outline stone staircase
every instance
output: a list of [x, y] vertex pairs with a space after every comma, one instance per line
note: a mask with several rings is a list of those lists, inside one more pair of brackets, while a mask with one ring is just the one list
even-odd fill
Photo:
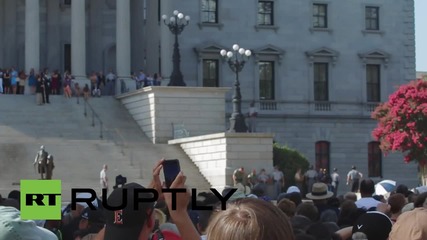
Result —
[[84, 103], [77, 104], [75, 99], [66, 99], [61, 96], [51, 96], [51, 104], [39, 106], [35, 105], [35, 96], [25, 95], [0, 95], [0, 194], [7, 195], [10, 190], [19, 188], [18, 184], [21, 179], [39, 179], [39, 175], [35, 173], [32, 163], [41, 144], [45, 146], [46, 150], [54, 156], [56, 168], [53, 173], [53, 179], [62, 179], [62, 201], [70, 201], [70, 188], [93, 188], [99, 192], [99, 172], [103, 164], [109, 164], [108, 176], [112, 187], [116, 175], [121, 174], [127, 177], [128, 182], [135, 181], [145, 186], [150, 183], [153, 165], [161, 158], [171, 159], [176, 158], [180, 160], [181, 167], [187, 176], [187, 183], [189, 187], [196, 188], [204, 191], [210, 188], [209, 184], [185, 153], [179, 147], [165, 144], [152, 144], [144, 134], [120, 102], [111, 97], [91, 98], [89, 103], [103, 123], [102, 134], [104, 139], [100, 139], [100, 124], [96, 117], [92, 128], [92, 112], [90, 106], [86, 107], [87, 117], [84, 116]]

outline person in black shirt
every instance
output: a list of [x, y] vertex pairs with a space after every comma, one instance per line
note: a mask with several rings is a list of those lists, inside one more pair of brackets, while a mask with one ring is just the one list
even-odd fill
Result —
[[41, 76], [36, 76], [37, 81], [36, 84], [36, 101], [37, 105], [42, 105], [43, 103], [43, 94], [44, 90], [43, 87], [44, 87], [43, 85]]
[[51, 92], [52, 88], [51, 87], [52, 83], [51, 85], [51, 79], [50, 79], [45, 76], [44, 78], [45, 90], [45, 97], [46, 103], [50, 104], [49, 96]]

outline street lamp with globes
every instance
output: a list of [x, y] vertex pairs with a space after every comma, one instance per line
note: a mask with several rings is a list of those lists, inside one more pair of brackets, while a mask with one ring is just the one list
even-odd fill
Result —
[[234, 44], [232, 47], [233, 51], [228, 51], [224, 49], [221, 50], [220, 53], [221, 56], [227, 59], [228, 64], [230, 68], [236, 75], [235, 81], [235, 85], [233, 97], [233, 112], [230, 118], [230, 127], [229, 132], [247, 132], [248, 129], [245, 122], [245, 118], [241, 111], [241, 97], [239, 77], [239, 72], [241, 72], [247, 60], [252, 54], [250, 50], [246, 50], [242, 48], [237, 44]]
[[174, 35], [175, 39], [173, 55], [173, 69], [168, 86], [186, 86], [186, 85], [183, 79], [183, 76], [180, 69], [180, 56], [178, 40], [178, 36], [184, 29], [189, 23], [190, 19], [188, 15], [184, 17], [184, 14], [179, 12], [178, 10], [173, 10], [173, 16], [170, 17], [168, 22], [168, 16], [163, 14], [162, 18], [164, 23]]

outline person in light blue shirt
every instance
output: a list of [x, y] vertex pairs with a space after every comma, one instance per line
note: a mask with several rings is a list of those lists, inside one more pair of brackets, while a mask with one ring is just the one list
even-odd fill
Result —
[[17, 92], [17, 81], [18, 73], [13, 66], [11, 69], [11, 83], [13, 94], [16, 94]]

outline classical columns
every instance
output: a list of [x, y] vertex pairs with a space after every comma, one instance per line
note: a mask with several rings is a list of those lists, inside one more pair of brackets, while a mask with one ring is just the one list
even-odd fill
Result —
[[[116, 63], [117, 73], [118, 79], [122, 79], [126, 80], [126, 87], [131, 89], [135, 89], [135, 84], [133, 81], [129, 81], [130, 77], [131, 69], [131, 33], [130, 29], [131, 25], [130, 18], [131, 13], [130, 10], [130, 0], [121, 0], [117, 1], [116, 14]], [[120, 94], [120, 89], [121, 88], [117, 88], [119, 91], [116, 91], [116, 93]], [[120, 81], [118, 81], [116, 86], [120, 86]]]
[[72, 66], [71, 73], [78, 79], [87, 79], [86, 72], [86, 18], [85, 10], [86, 10], [85, 4], [85, 0], [72, 0], [71, 7], [71, 68]]
[[25, 5], [25, 70], [28, 75], [32, 67], [36, 72], [40, 70], [40, 13], [40, 9], [39, 0], [26, 0]]

